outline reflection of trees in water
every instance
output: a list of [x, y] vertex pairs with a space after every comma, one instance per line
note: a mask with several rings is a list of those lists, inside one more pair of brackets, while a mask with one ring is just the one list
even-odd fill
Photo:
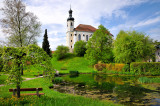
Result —
[[[139, 103], [143, 101], [143, 97], [147, 95], [144, 93], [149, 93], [154, 91], [141, 87], [140, 85], [132, 86], [129, 84], [125, 84], [123, 85], [119, 85], [115, 87], [114, 92], [115, 93], [117, 94], [117, 97], [120, 102], [121, 102], [121, 100], [127, 100], [125, 102], [128, 101], [129, 103], [134, 102], [135, 102]], [[125, 99], [127, 98], [128, 100]]]
[[124, 84], [124, 83], [121, 77], [117, 76], [113, 76], [101, 75], [95, 75], [94, 78], [94, 80], [100, 84], [103, 82], [106, 82], [118, 84]]

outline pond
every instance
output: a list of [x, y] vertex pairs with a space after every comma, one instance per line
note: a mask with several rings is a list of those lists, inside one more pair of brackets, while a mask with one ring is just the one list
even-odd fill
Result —
[[55, 84], [53, 89], [59, 92], [64, 93], [68, 93], [76, 95], [79, 95], [91, 98], [96, 98], [102, 100], [109, 100], [115, 103], [118, 103], [126, 105], [151, 105], [153, 106], [160, 105], [160, 78], [158, 77], [130, 76], [107, 75], [104, 74], [81, 74], [77, 76], [70, 76], [68, 75], [62, 76], [63, 82]]

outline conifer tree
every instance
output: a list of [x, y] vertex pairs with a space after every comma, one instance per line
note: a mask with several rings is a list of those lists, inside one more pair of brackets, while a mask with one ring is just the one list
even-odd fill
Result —
[[45, 52], [46, 50], [46, 53], [50, 56], [51, 56], [51, 52], [49, 42], [48, 40], [47, 29], [45, 29], [44, 39], [43, 40], [42, 47]]

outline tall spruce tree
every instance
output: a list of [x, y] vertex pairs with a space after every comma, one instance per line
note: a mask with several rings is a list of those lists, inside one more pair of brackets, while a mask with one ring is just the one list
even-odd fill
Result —
[[42, 47], [45, 52], [46, 50], [46, 52], [51, 58], [51, 52], [49, 42], [48, 40], [47, 29], [45, 29], [44, 39], [43, 40]]

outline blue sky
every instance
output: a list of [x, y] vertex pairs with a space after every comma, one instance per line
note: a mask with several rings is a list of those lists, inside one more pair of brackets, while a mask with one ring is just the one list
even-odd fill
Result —
[[[36, 15], [38, 16], [39, 20], [42, 24], [42, 30], [41, 37], [38, 38], [38, 45], [40, 46], [42, 45], [43, 37], [45, 29], [49, 30], [48, 31], [48, 35], [50, 44], [52, 50], [55, 50], [58, 45], [66, 45], [66, 24], [68, 16], [68, 12], [71, 3], [71, 5], [73, 12], [73, 16], [75, 19], [75, 24], [74, 28], [80, 24], [86, 24], [91, 25], [97, 28], [101, 24], [105, 26], [114, 36], [115, 39], [117, 37], [116, 36], [120, 30], [135, 30], [137, 31], [146, 33], [146, 35], [149, 35], [152, 39], [160, 41], [160, 0], [24, 0], [24, 3], [25, 1], [27, 7], [27, 11], [31, 11], [32, 12]], [[6, 40], [1, 30], [0, 32], [0, 40]], [[2, 1], [0, 1], [0, 6], [2, 7], [3, 6]]]

